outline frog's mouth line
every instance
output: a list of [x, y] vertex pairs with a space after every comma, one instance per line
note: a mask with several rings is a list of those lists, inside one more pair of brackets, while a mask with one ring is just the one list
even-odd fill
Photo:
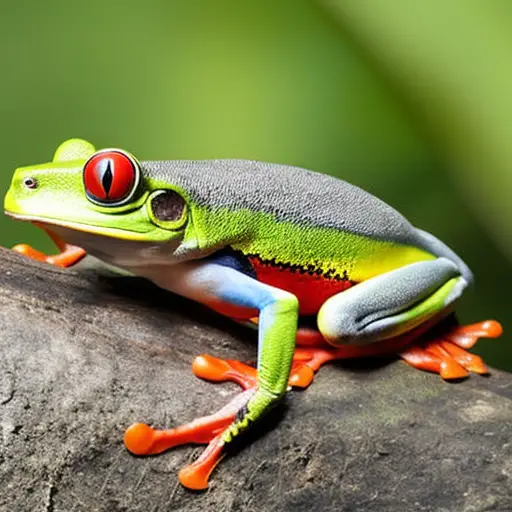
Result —
[[50, 218], [15, 213], [4, 210], [5, 215], [17, 220], [29, 222], [35, 225], [48, 225], [51, 230], [51, 226], [57, 226], [87, 233], [126, 240], [137, 241], [147, 241], [148, 237], [146, 233], [141, 233], [131, 232], [115, 228], [108, 228], [68, 221], [63, 221]]

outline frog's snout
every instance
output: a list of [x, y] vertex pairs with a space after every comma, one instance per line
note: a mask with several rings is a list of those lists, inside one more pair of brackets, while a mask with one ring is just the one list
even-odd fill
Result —
[[33, 193], [37, 190], [41, 183], [34, 173], [24, 171], [16, 170], [13, 177], [10, 187], [4, 199], [4, 212], [9, 215], [18, 213], [22, 213], [21, 208], [21, 203], [31, 198]]

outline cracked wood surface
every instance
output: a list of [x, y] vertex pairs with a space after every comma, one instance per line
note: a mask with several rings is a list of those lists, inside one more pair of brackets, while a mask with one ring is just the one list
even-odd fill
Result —
[[[398, 362], [339, 365], [323, 368], [310, 390], [290, 393], [286, 404], [265, 420], [241, 451], [224, 460], [212, 476], [210, 489], [204, 493], [188, 492], [177, 484], [177, 471], [200, 453], [201, 448], [183, 447], [153, 458], [135, 458], [122, 446], [123, 429], [138, 420], [160, 427], [174, 426], [222, 406], [238, 388], [230, 384], [213, 385], [194, 378], [189, 367], [194, 356], [202, 352], [250, 361], [256, 357], [255, 335], [200, 307], [132, 278], [110, 278], [87, 272], [61, 270], [27, 260], [7, 250], [0, 250], [0, 511], [14, 511], [238, 511], [366, 511], [512, 511], [512, 375], [494, 371], [491, 378], [473, 377], [459, 384], [445, 384], [438, 376], [420, 372]], [[485, 343], [507, 343], [506, 337]]]

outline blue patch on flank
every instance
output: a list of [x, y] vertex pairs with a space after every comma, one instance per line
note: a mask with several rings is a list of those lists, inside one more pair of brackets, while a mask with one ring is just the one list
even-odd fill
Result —
[[220, 265], [234, 269], [252, 278], [256, 279], [256, 273], [243, 253], [236, 251], [230, 247], [227, 247], [205, 258], [211, 262]]

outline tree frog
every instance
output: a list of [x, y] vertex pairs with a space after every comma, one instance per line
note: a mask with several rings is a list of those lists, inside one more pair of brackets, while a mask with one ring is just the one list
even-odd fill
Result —
[[337, 359], [395, 353], [414, 367], [438, 373], [447, 380], [468, 376], [468, 370], [483, 374], [487, 371], [480, 358], [465, 351], [480, 337], [499, 337], [502, 327], [494, 320], [462, 327], [453, 319], [453, 306], [474, 278], [468, 266], [447, 246], [432, 235], [413, 226], [392, 207], [356, 186], [335, 178], [295, 167], [244, 160], [181, 161], [140, 161], [123, 149], [96, 149], [87, 141], [72, 138], [59, 146], [51, 162], [17, 169], [5, 199], [5, 213], [13, 218], [31, 222], [47, 230], [62, 252], [49, 257], [23, 244], [14, 249], [38, 260], [70, 267], [88, 253], [119, 269], [150, 280], [160, 287], [206, 305], [221, 314], [258, 329], [257, 369], [240, 362], [200, 354], [192, 364], [195, 375], [214, 381], [236, 381], [244, 390], [221, 410], [174, 429], [158, 430], [138, 422], [125, 431], [125, 446], [136, 455], [156, 454], [182, 443], [209, 444], [201, 457], [178, 473], [181, 484], [192, 489], [205, 489], [211, 472], [234, 439], [247, 430], [282, 399], [290, 387], [307, 387], [322, 364]]

